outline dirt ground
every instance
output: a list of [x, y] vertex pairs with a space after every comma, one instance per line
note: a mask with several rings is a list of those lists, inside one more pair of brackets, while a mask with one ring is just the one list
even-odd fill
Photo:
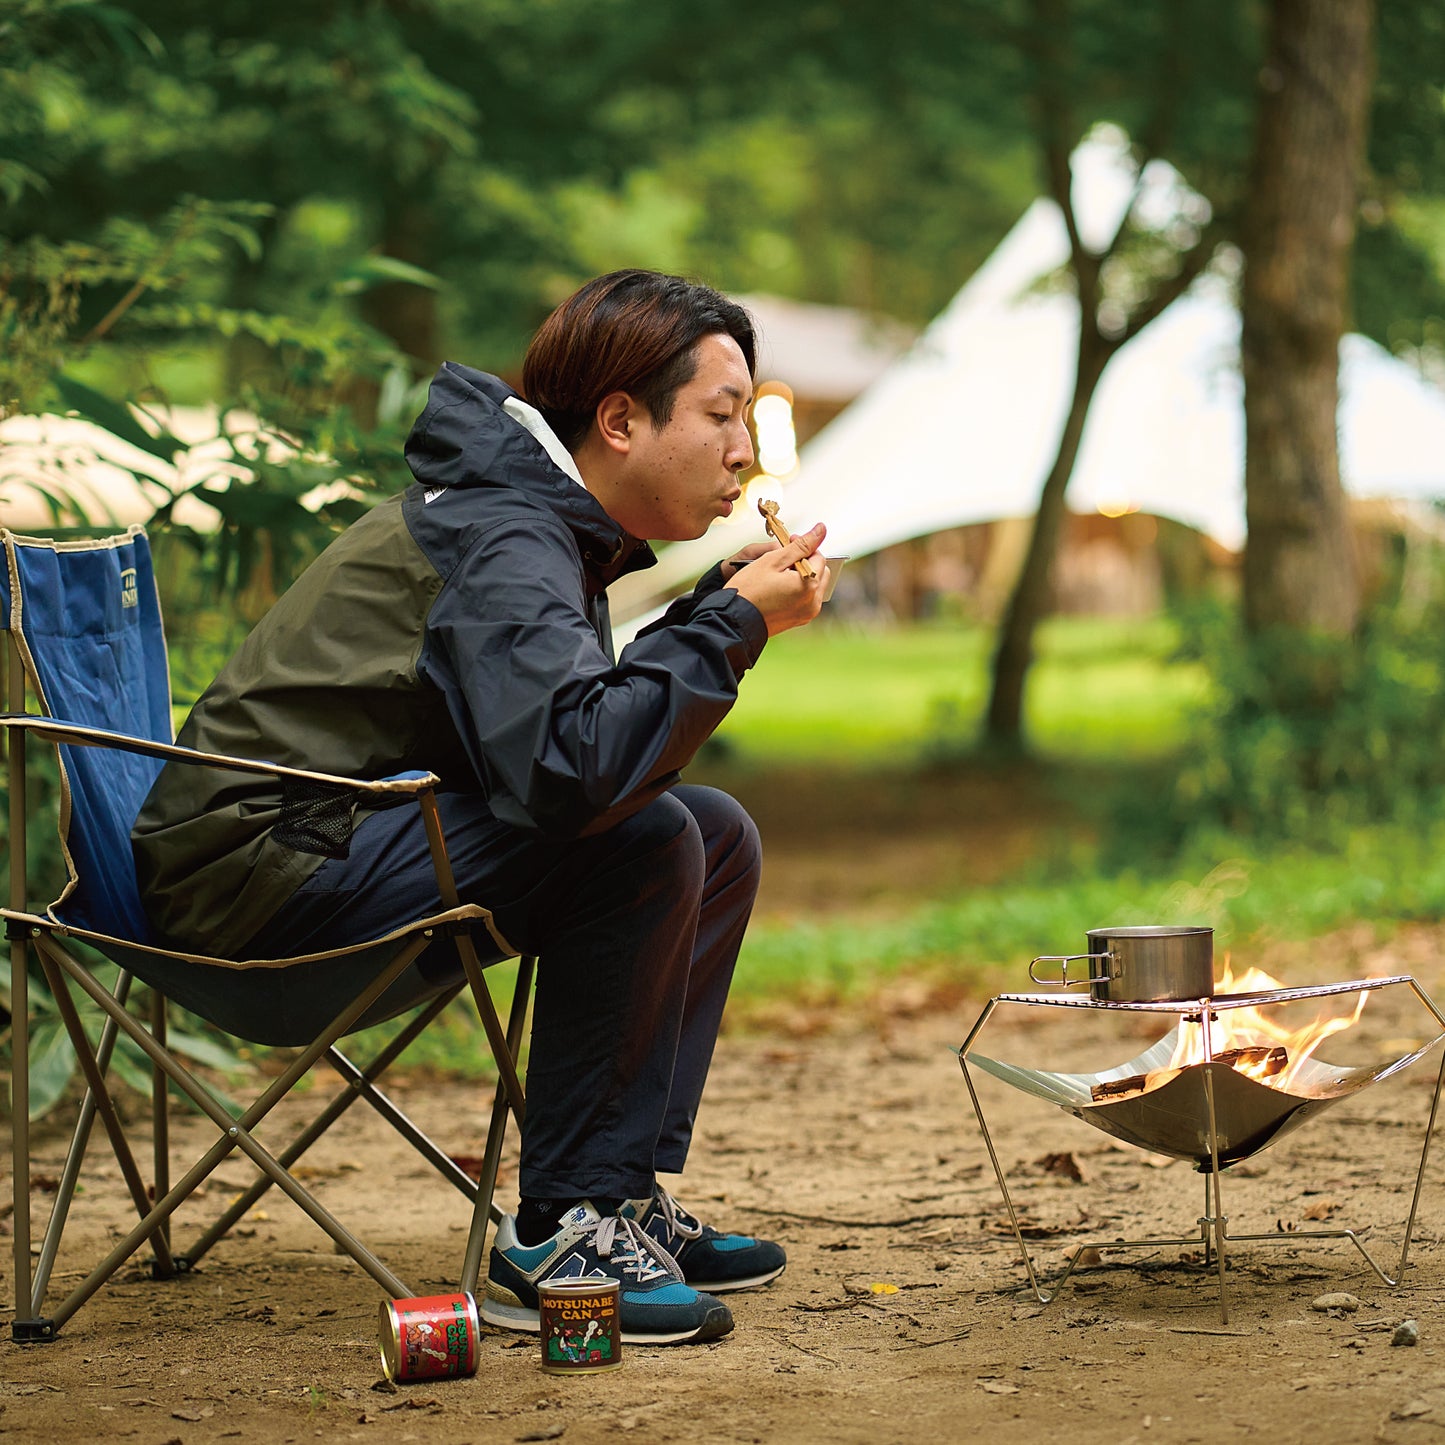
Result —
[[[535, 1338], [485, 1330], [475, 1377], [384, 1388], [376, 1343], [380, 1289], [274, 1192], [191, 1276], [155, 1283], [138, 1261], [88, 1303], [50, 1345], [18, 1347], [0, 1338], [0, 1433], [6, 1440], [115, 1439], [146, 1445], [328, 1441], [409, 1442], [613, 1441], [863, 1442], [965, 1437], [1081, 1445], [1253, 1439], [1422, 1445], [1445, 1438], [1445, 1149], [1431, 1161], [1404, 1283], [1387, 1288], [1346, 1240], [1302, 1238], [1300, 1230], [1354, 1228], [1393, 1275], [1439, 1063], [1437, 1055], [1342, 1101], [1223, 1177], [1231, 1233], [1270, 1237], [1230, 1246], [1225, 1321], [1217, 1276], [1198, 1243], [1203, 1183], [1189, 1165], [1137, 1150], [975, 1070], [980, 1096], [1038, 1268], [1052, 1274], [1080, 1244], [1161, 1237], [1189, 1242], [1091, 1257], [1048, 1307], [1031, 1296], [955, 1055], [985, 1000], [902, 979], [864, 1010], [820, 1021], [813, 1010], [766, 1033], [732, 1029], [720, 1044], [688, 1172], [673, 1192], [715, 1223], [777, 1238], [789, 1249], [789, 1270], [768, 1289], [732, 1296], [736, 1331], [710, 1346], [626, 1349], [621, 1371], [578, 1379], [542, 1374]], [[308, 1156], [301, 1172], [342, 1220], [355, 1223], [418, 1294], [449, 1291], [460, 1262], [469, 1210], [460, 1194], [436, 1185], [360, 1108]], [[1157, 1019], [1133, 1017], [1120, 1029], [1094, 1011], [1001, 1007], [979, 1040], [984, 1054], [1081, 1072], [1122, 1063], [1166, 1031]], [[1252, 962], [1296, 985], [1402, 972], [1445, 997], [1445, 926], [1413, 927], [1381, 942], [1363, 925], [1308, 947], [1262, 946]], [[1321, 1051], [1335, 1063], [1390, 1059], [1432, 1033], [1433, 1021], [1406, 988], [1373, 993], [1357, 1028]], [[400, 1103], [460, 1154], [479, 1154], [489, 1089], [412, 1077], [395, 1090]], [[83, 1258], [122, 1233], [127, 1208], [117, 1169], [97, 1153], [100, 1169], [76, 1204], [55, 1287], [72, 1285]], [[176, 1229], [227, 1199], [249, 1179], [249, 1168], [228, 1160]], [[781, 909], [802, 885], [782, 867], [765, 906]], [[34, 1165], [41, 1176], [57, 1170], [61, 1141], [46, 1137]], [[0, 1241], [0, 1299], [13, 1299], [9, 1238]], [[1315, 1308], [1331, 1292], [1355, 1297], [1355, 1310]], [[1404, 1320], [1418, 1322], [1418, 1345], [1392, 1343]], [[188, 1120], [180, 1132], [206, 1145], [210, 1128]]]

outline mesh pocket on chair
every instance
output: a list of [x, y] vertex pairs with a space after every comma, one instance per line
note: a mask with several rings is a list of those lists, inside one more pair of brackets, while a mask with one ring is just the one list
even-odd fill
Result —
[[289, 778], [283, 785], [280, 818], [273, 831], [275, 841], [290, 849], [331, 859], [348, 858], [353, 825], [352, 816], [356, 795], [354, 790], [331, 784]]

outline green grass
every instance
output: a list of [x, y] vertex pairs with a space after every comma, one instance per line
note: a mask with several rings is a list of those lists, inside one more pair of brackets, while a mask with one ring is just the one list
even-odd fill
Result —
[[837, 917], [797, 923], [757, 922], [747, 934], [734, 989], [744, 999], [800, 993], [848, 998], [899, 972], [923, 971], [982, 986], [1027, 987], [1026, 964], [1035, 954], [1078, 952], [1087, 929], [1138, 922], [1213, 926], [1217, 951], [1244, 949], [1267, 940], [1307, 940], [1366, 918], [1383, 937], [1402, 923], [1445, 917], [1445, 823], [1428, 832], [1401, 826], [1357, 831], [1339, 852], [1284, 850], [1261, 853], [1217, 843], [1170, 867], [1096, 874], [1083, 867], [1076, 874], [1026, 877], [1009, 886], [968, 892], [950, 899], [923, 902], [884, 920]]
[[[717, 735], [743, 757], [833, 763], [862, 767], [933, 751], [961, 752], [974, 742], [987, 697], [993, 630], [964, 624], [940, 624], [864, 632], [841, 626], [800, 629], [771, 640], [759, 666], [744, 680], [739, 700]], [[1155, 758], [1175, 750], [1183, 740], [1189, 716], [1207, 695], [1207, 678], [1199, 666], [1170, 660], [1178, 642], [1175, 628], [1165, 619], [1121, 622], [1064, 617], [1042, 626], [1026, 698], [1026, 729], [1031, 742], [1046, 756]]]

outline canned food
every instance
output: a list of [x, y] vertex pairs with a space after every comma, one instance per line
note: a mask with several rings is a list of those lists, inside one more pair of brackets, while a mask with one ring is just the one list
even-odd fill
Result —
[[479, 1320], [476, 1302], [470, 1293], [453, 1294], [383, 1301], [380, 1316], [380, 1345], [384, 1371], [389, 1380], [400, 1383], [434, 1378], [473, 1375], [477, 1367], [479, 1339]]
[[574, 1279], [542, 1283], [538, 1285], [541, 1344], [541, 1366], [544, 1372], [560, 1374], [592, 1373], [621, 1367], [620, 1282], [614, 1279], [596, 1278], [583, 1280]]

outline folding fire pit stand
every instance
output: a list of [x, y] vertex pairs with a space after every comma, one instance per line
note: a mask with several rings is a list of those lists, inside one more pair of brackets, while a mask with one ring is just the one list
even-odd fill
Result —
[[[1167, 1002], [1106, 1001], [1060, 994], [1003, 994], [991, 999], [958, 1052], [960, 1065], [1034, 1295], [1047, 1305], [1071, 1275], [1086, 1246], [1081, 1244], [1047, 1293], [1037, 1277], [969, 1069], [970, 1062], [1019, 1089], [1054, 1104], [1111, 1135], [1149, 1151], [1192, 1161], [1205, 1178], [1204, 1207], [1198, 1236], [1091, 1242], [1098, 1251], [1202, 1244], [1206, 1263], [1217, 1262], [1222, 1321], [1228, 1322], [1225, 1270], [1228, 1243], [1295, 1243], [1302, 1239], [1348, 1239], [1387, 1287], [1396, 1285], [1405, 1269], [1445, 1074], [1445, 1053], [1434, 1090], [1398, 1266], [1393, 1277], [1380, 1268], [1352, 1229], [1334, 1229], [1231, 1235], [1221, 1201], [1220, 1178], [1225, 1168], [1253, 1155], [1330, 1104], [1403, 1070], [1445, 1038], [1445, 1018], [1411, 976], [1394, 977]], [[1246, 1007], [1263, 1008], [1296, 1001], [1379, 990], [1408, 985], [1440, 1028], [1423, 1046], [1380, 1068], [1342, 1068], [1309, 1059], [1298, 1068], [1288, 1089], [1274, 1087], [1216, 1060], [1211, 1031], [1220, 1013]], [[1172, 1031], [1144, 1053], [1125, 1064], [1090, 1075], [1058, 1073], [1024, 1068], [972, 1053], [977, 1040], [1000, 1005], [1174, 1015], [1178, 1021]], [[1094, 1085], [1161, 1071], [1162, 1083], [1121, 1098], [1094, 1099]], [[1186, 1023], [1200, 1026], [1204, 1061], [1170, 1069], [1178, 1036]]]

